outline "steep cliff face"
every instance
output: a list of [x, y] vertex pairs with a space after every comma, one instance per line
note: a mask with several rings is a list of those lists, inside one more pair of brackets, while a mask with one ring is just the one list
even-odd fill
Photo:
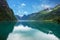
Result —
[[7, 0], [0, 0], [0, 21], [12, 21], [16, 20], [16, 19], [13, 12], [11, 8], [10, 9], [6, 1]]

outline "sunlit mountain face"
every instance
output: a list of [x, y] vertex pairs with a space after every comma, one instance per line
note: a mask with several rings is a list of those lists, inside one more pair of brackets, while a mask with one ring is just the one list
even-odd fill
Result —
[[21, 16], [26, 15], [40, 11], [47, 8], [52, 8], [59, 4], [60, 4], [60, 0], [7, 0], [8, 4], [10, 7], [11, 8], [12, 8], [15, 14], [16, 15], [20, 15]]

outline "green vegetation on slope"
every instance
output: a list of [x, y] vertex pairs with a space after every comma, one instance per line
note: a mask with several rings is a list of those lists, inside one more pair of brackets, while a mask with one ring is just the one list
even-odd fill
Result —
[[32, 15], [27, 19], [32, 20], [42, 20], [51, 21], [55, 21], [60, 22], [60, 5], [57, 5], [56, 7], [50, 10], [51, 9], [46, 9], [34, 14], [34, 16]]
[[16, 20], [16, 19], [13, 12], [11, 8], [10, 9], [6, 1], [7, 0], [0, 0], [1, 1], [0, 4], [0, 21], [12, 21]]

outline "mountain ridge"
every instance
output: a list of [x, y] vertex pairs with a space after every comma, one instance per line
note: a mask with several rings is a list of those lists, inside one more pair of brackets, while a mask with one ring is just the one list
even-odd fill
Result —
[[49, 8], [48, 10], [48, 8], [43, 10], [36, 13], [32, 13], [32, 14], [25, 16], [25, 14], [22, 18], [22, 19], [19, 20], [36, 20], [41, 21], [39, 20], [48, 21], [52, 21], [57, 22], [55, 21], [60, 22], [60, 4], [58, 5], [57, 6], [53, 8]]

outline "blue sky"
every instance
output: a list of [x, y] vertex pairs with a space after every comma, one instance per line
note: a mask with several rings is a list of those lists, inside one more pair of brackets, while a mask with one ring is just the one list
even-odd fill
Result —
[[54, 7], [55, 5], [60, 4], [60, 0], [7, 0], [8, 4], [10, 7], [11, 8], [13, 9], [15, 15], [21, 15], [19, 16], [26, 15], [40, 11], [46, 8]]

